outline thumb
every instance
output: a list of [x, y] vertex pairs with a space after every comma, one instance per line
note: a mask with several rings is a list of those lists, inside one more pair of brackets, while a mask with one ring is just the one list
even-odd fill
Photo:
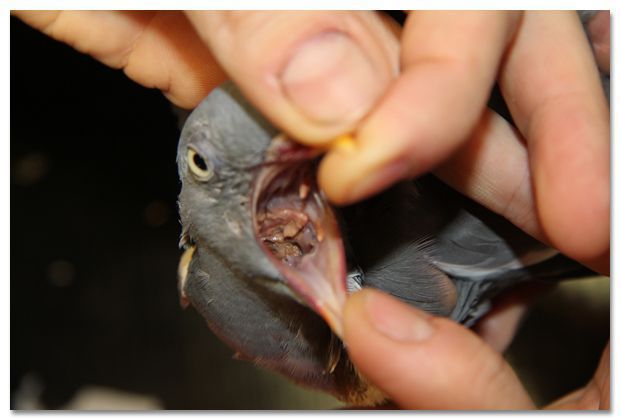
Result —
[[310, 144], [320, 144], [344, 133], [352, 131], [378, 100], [397, 73], [399, 42], [385, 19], [375, 12], [352, 11], [304, 11], [284, 12], [262, 11], [190, 11], [187, 15], [198, 33], [207, 44], [221, 66], [255, 106], [276, 125], [298, 140]]
[[346, 305], [344, 315], [344, 338], [350, 357], [360, 372], [390, 397], [400, 407], [410, 409], [487, 409], [497, 410], [534, 409], [533, 403], [513, 371], [501, 356], [471, 331], [450, 320], [429, 315], [381, 292], [366, 289], [350, 296]]

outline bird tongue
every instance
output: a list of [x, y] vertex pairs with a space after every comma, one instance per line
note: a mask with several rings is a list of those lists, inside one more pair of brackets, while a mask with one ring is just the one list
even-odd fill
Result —
[[255, 175], [252, 202], [254, 231], [259, 244], [284, 277], [290, 289], [305, 303], [324, 318], [334, 332], [340, 337], [342, 332], [342, 311], [346, 295], [346, 266], [343, 245], [336, 218], [316, 182], [316, 159], [318, 151], [291, 142], [280, 136], [274, 139], [266, 153], [265, 160]]

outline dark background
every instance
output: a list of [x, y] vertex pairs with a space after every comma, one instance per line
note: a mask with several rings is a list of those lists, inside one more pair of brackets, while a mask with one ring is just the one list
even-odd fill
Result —
[[[179, 308], [176, 284], [179, 226], [176, 211], [176, 196], [180, 188], [175, 163], [178, 123], [171, 106], [159, 92], [142, 88], [117, 71], [48, 38], [11, 17], [10, 64], [11, 222], [11, 408], [64, 408], [83, 387], [94, 386], [154, 397], [161, 407], [171, 409], [324, 408], [338, 405], [333, 399], [295, 387], [282, 378], [231, 358], [231, 351], [217, 340], [196, 312]], [[609, 281], [602, 278], [583, 282], [569, 282], [537, 302], [507, 356], [538, 402], [544, 403], [586, 383], [609, 336]]]

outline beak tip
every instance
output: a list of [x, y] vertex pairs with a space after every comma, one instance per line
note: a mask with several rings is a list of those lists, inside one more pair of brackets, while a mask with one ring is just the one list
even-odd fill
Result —
[[341, 339], [343, 338], [343, 315], [344, 299], [336, 305], [324, 305], [319, 307], [317, 312], [325, 321], [333, 332]]

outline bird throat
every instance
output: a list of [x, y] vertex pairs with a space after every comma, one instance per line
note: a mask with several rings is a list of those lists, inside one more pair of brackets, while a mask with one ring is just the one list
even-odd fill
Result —
[[[263, 191], [265, 195], [260, 199], [256, 214], [258, 238], [276, 258], [284, 264], [293, 267], [298, 266], [302, 258], [306, 255], [312, 254], [322, 239], [322, 228], [311, 217], [308, 213], [317, 213], [312, 207], [317, 205], [315, 197], [309, 197], [309, 192], [314, 181], [307, 165], [300, 168], [291, 168], [283, 173], [270, 184], [268, 189]], [[293, 180], [288, 184], [286, 180]]]
[[281, 136], [272, 140], [262, 164], [255, 170], [252, 192], [252, 215], [255, 238], [267, 256], [279, 270], [290, 289], [304, 302], [322, 316], [333, 329], [342, 309], [346, 295], [345, 281], [346, 275], [346, 264], [344, 256], [344, 248], [335, 215], [316, 181], [318, 151], [290, 141]]

